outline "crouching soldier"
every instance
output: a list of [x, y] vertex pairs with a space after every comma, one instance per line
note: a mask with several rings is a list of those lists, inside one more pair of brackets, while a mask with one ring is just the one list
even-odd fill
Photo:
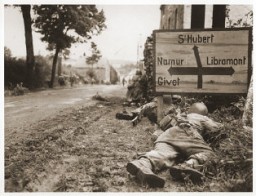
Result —
[[136, 104], [141, 102], [145, 103], [146, 94], [147, 84], [147, 79], [145, 74], [142, 75], [142, 72], [139, 70], [137, 70], [135, 75], [132, 77], [132, 81], [128, 83], [126, 97], [126, 99], [128, 103], [125, 103], [129, 105], [129, 103], [134, 103]]
[[174, 179], [182, 179], [184, 175], [189, 177], [193, 183], [199, 183], [203, 175], [200, 171], [200, 167], [208, 160], [216, 156], [214, 152], [204, 140], [202, 136], [208, 132], [217, 132], [222, 126], [221, 124], [216, 122], [205, 116], [209, 112], [203, 103], [200, 107], [194, 107], [193, 104], [187, 115], [178, 117], [174, 126], [161, 133], [154, 144], [154, 149], [139, 157], [139, 159], [128, 163], [127, 166], [127, 170], [130, 174], [135, 175], [140, 183], [149, 185], [151, 187], [164, 187], [165, 180], [155, 174], [155, 173], [164, 169], [169, 169], [170, 173]]

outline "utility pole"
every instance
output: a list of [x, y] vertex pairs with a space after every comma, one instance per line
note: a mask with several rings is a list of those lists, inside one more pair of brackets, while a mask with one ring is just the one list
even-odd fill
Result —
[[137, 43], [137, 65], [139, 69], [139, 43]]
[[140, 46], [141, 48], [140, 39], [141, 41], [140, 37], [141, 39], [141, 34], [139, 34], [139, 39], [137, 43], [137, 68], [140, 69], [139, 62], [140, 56], [139, 58], [140, 54], [139, 51], [140, 53]]

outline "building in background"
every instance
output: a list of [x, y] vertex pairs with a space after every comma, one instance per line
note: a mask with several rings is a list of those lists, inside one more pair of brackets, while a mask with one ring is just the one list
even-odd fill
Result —
[[[116, 78], [119, 77], [117, 72], [106, 58], [101, 58], [97, 64], [93, 65], [93, 71], [95, 72], [97, 83], [113, 83], [113, 81], [116, 81]], [[76, 70], [77, 74], [83, 77], [88, 80], [90, 79], [88, 75], [87, 74], [88, 70], [92, 69], [92, 66], [86, 64], [85, 59], [86, 58], [82, 57], [77, 60], [67, 59], [64, 63], [68, 65], [71, 65], [74, 70]]]

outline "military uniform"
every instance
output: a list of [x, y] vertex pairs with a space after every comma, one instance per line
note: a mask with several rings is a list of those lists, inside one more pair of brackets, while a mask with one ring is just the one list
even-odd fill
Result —
[[[191, 166], [201, 165], [205, 163], [208, 159], [216, 156], [215, 154], [209, 146], [204, 140], [202, 136], [204, 134], [207, 132], [215, 132], [221, 128], [221, 124], [216, 122], [205, 116], [196, 113], [192, 113], [181, 117], [177, 119], [176, 125], [168, 129], [161, 134], [156, 140], [154, 145], [154, 149], [148, 152], [143, 155], [137, 160], [128, 163], [127, 168], [128, 172], [134, 175], [138, 175], [135, 173], [137, 172], [144, 174], [144, 177], [141, 183], [146, 183], [153, 187], [164, 187], [164, 180], [153, 173], [163, 169], [170, 168], [179, 163], [183, 162], [187, 163]], [[196, 170], [194, 174], [199, 174]], [[193, 172], [193, 170], [189, 170], [189, 172]]]

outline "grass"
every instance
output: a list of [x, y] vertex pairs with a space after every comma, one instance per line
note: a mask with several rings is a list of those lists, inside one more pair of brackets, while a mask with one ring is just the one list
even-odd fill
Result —
[[[252, 191], [252, 141], [252, 130], [244, 128], [241, 121], [241, 113], [232, 105], [224, 104], [220, 102], [210, 117], [217, 121], [221, 122], [225, 125], [222, 131], [216, 135], [212, 136], [209, 140], [211, 146], [215, 151], [220, 159], [209, 161], [204, 167], [207, 176], [202, 185], [194, 185], [188, 180], [183, 183], [173, 181], [170, 176], [168, 171], [164, 171], [158, 174], [166, 180], [165, 188], [156, 188], [156, 189], [138, 185], [134, 177], [128, 174], [126, 170], [126, 164], [130, 161], [137, 158], [138, 154], [151, 150], [153, 145], [151, 138], [154, 128], [147, 118], [142, 118], [142, 120], [135, 128], [130, 121], [118, 120], [115, 118], [115, 114], [123, 110], [121, 104], [124, 100], [117, 98], [107, 98], [107, 101], [99, 101], [96, 105], [87, 107], [82, 105], [69, 111], [41, 122], [32, 126], [29, 135], [15, 144], [10, 141], [5, 143], [5, 192], [25, 191], [76, 192], [171, 192], [175, 191], [196, 192], [220, 191], [229, 192], [234, 191], [238, 192], [247, 191]], [[186, 98], [180, 105], [184, 111], [190, 103], [200, 100], [198, 98], [194, 99]]]

